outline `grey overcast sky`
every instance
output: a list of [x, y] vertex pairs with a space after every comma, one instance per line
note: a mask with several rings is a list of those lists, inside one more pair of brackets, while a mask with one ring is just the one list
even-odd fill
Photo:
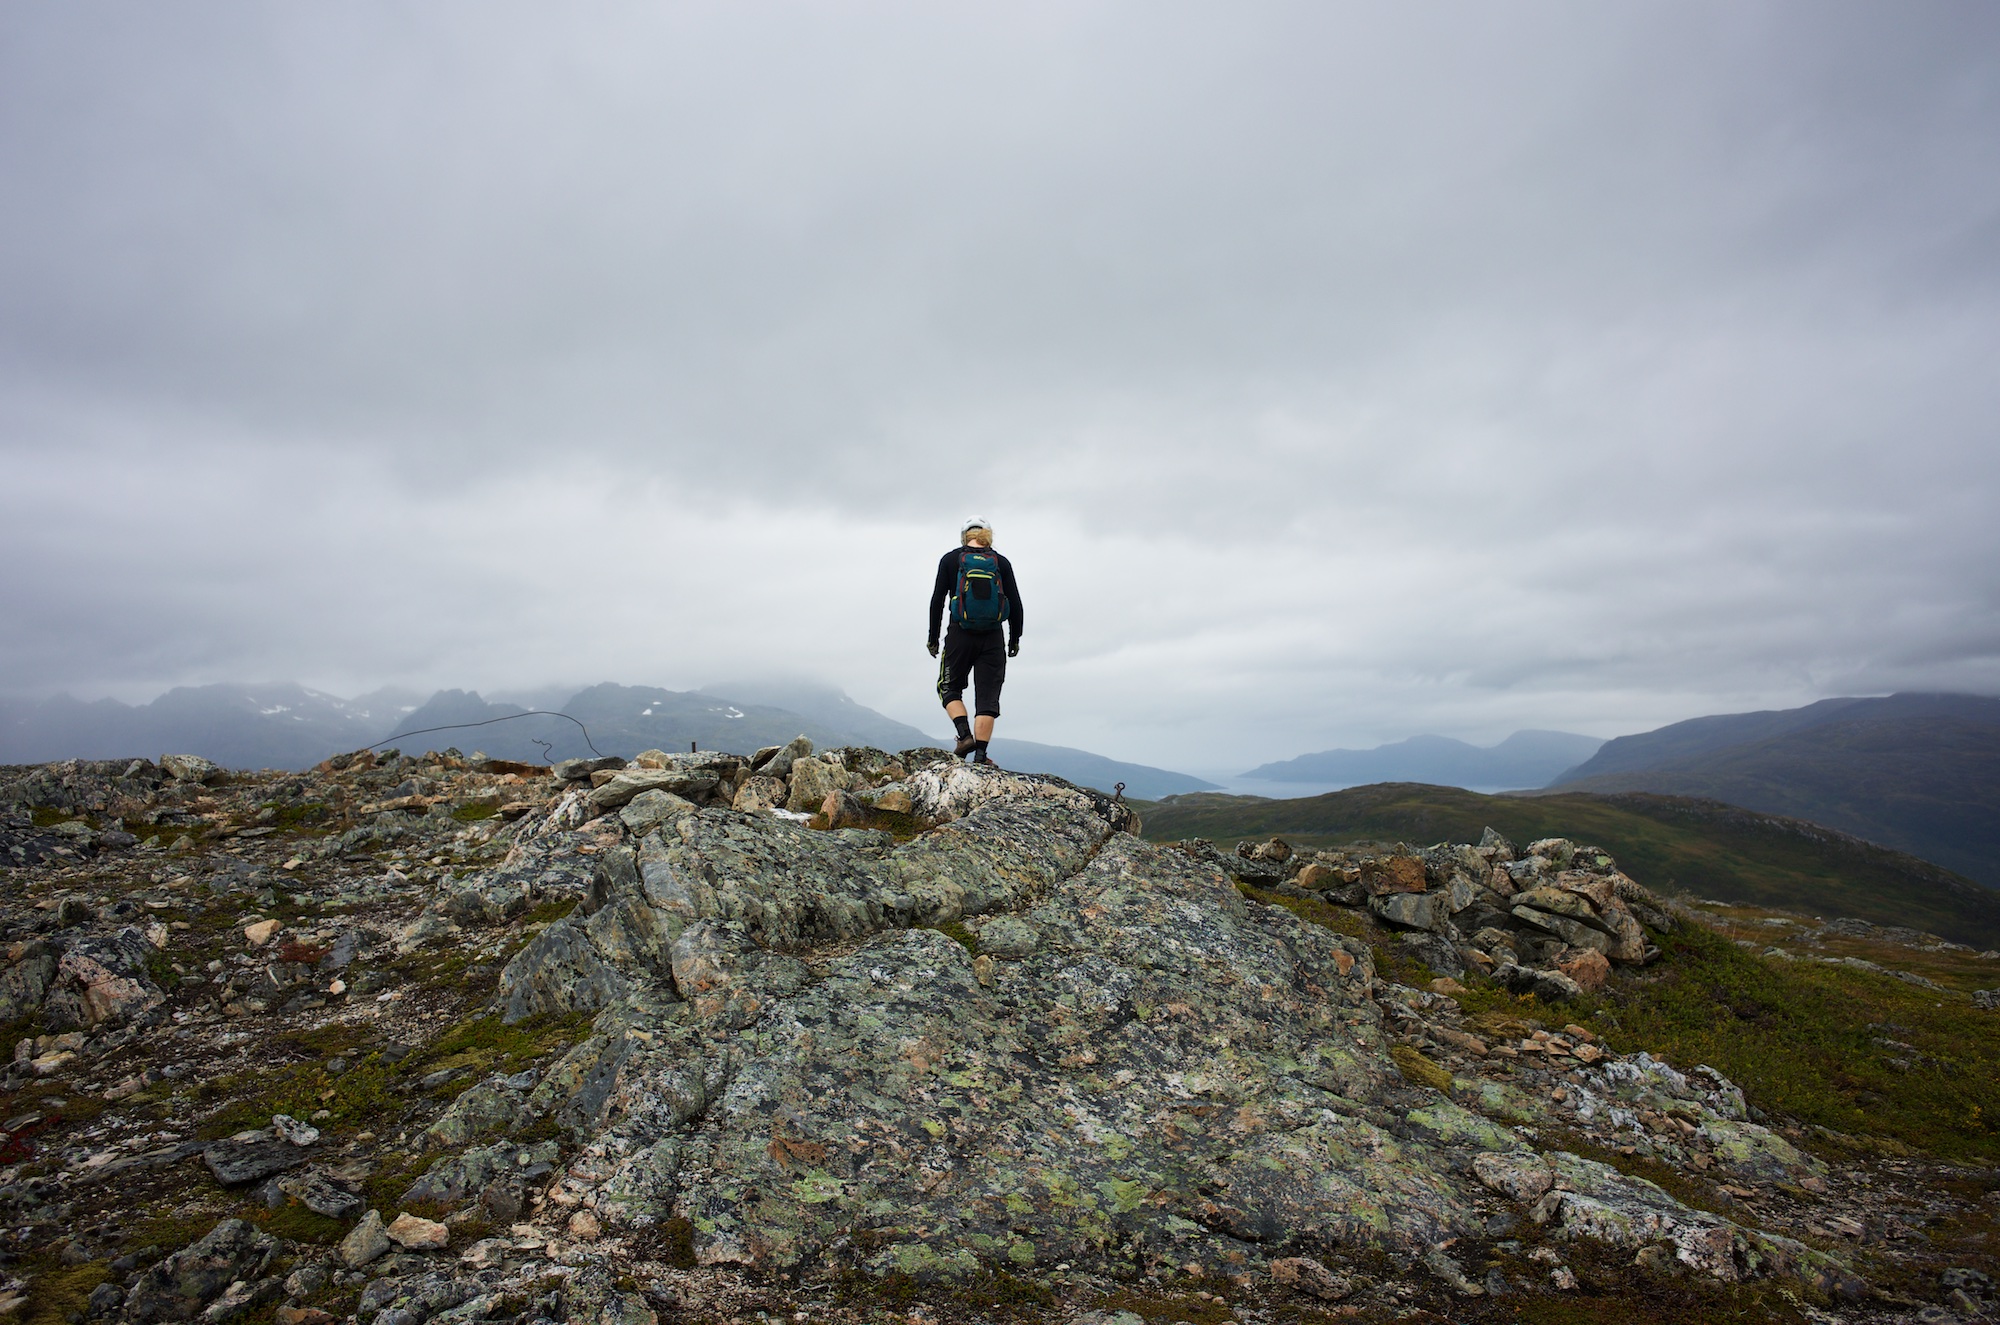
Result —
[[2000, 690], [2000, 5], [1965, 3], [1493, 3], [527, 4], [15, 4], [0, 14], [0, 692], [148, 698], [172, 684], [289, 678], [347, 695], [388, 683], [492, 689], [607, 680], [685, 688], [759, 674], [814, 675], [893, 715], [940, 730], [920, 621], [934, 564], [968, 514], [990, 517], [1019, 571], [1029, 627], [1008, 688], [1004, 732], [1182, 768], [1217, 769], [1432, 731], [1487, 742], [1528, 725], [1612, 736], [1699, 714], [1909, 688]]

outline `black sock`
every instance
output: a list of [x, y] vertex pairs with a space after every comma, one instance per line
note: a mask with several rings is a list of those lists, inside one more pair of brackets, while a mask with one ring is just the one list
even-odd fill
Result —
[[952, 719], [957, 737], [963, 739], [971, 735], [971, 727], [969, 719], [964, 716], [959, 716]]
[[988, 741], [980, 740], [975, 742], [973, 758], [975, 762], [985, 762], [988, 757]]

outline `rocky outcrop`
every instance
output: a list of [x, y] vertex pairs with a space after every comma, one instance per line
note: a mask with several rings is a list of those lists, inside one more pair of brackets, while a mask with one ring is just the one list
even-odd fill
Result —
[[[556, 1119], [584, 1147], [550, 1190], [615, 1230], [685, 1221], [698, 1262], [790, 1272], [857, 1258], [873, 1271], [952, 1276], [1080, 1263], [1119, 1276], [1189, 1265], [1343, 1264], [1361, 1250], [1422, 1258], [1442, 1281], [1481, 1292], [1437, 1246], [1481, 1233], [1500, 1205], [1567, 1238], [1623, 1249], [1657, 1245], [1680, 1264], [1723, 1279], [1822, 1268], [1820, 1253], [1681, 1205], [1654, 1185], [1531, 1142], [1519, 1086], [1410, 1066], [1390, 1051], [1417, 1002], [1450, 1000], [1379, 983], [1369, 946], [1240, 895], [1244, 874], [1293, 890], [1299, 877], [1478, 964], [1568, 980], [1553, 968], [1519, 966], [1515, 953], [1554, 962], [1568, 949], [1645, 961], [1619, 898], [1640, 896], [1603, 855], [1548, 841], [1517, 856], [1503, 843], [1354, 858], [1265, 845], [1234, 857], [1140, 842], [1123, 803], [1053, 780], [936, 762], [899, 780], [928, 831], [903, 844], [878, 831], [819, 831], [771, 814], [706, 808], [674, 816], [601, 857], [590, 903], [524, 948], [501, 981], [508, 1016], [555, 1005], [601, 1007], [593, 1033], [518, 1104], [485, 1084], [463, 1094], [454, 1114]], [[1810, 1177], [1813, 1164], [1741, 1114], [1741, 1101], [1649, 1059], [1622, 1060], [1584, 1046], [1570, 1062], [1593, 1072], [1565, 1096], [1581, 1128], [1672, 1109], [1745, 1169]], [[846, 762], [793, 749], [788, 774], [796, 786]], [[455, 1196], [483, 1180], [491, 1151], [472, 1150]], [[1469, 937], [1459, 918], [1501, 937]]]
[[1224, 856], [1205, 840], [1180, 843], [1181, 849], [1215, 865], [1240, 882], [1364, 910], [1399, 932], [1411, 952], [1441, 975], [1457, 977], [1469, 970], [1483, 971], [1514, 991], [1551, 999], [1571, 998], [1603, 986], [1613, 965], [1642, 965], [1658, 956], [1644, 926], [1670, 930], [1675, 922], [1647, 889], [1619, 871], [1608, 853], [1564, 839], [1542, 839], [1520, 851], [1489, 827], [1478, 845], [1442, 844], [1433, 847], [1296, 852], [1281, 840], [1239, 844], [1235, 856]]

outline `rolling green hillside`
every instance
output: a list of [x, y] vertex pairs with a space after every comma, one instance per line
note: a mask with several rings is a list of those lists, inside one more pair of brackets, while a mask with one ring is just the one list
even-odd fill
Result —
[[1498, 797], [1421, 784], [1387, 782], [1303, 799], [1273, 800], [1202, 792], [1141, 805], [1145, 836], [1158, 842], [1204, 836], [1226, 846], [1239, 840], [1280, 835], [1297, 844], [1321, 846], [1364, 839], [1412, 842], [1475, 841], [1488, 824], [1520, 844], [1545, 836], [1564, 836], [1602, 847], [1633, 877], [1656, 890], [1911, 927], [1984, 948], [2000, 947], [2000, 894], [1934, 865], [1812, 824], [1708, 801], [1646, 794], [1562, 794]]
[[1765, 813], [1800, 818], [1919, 856], [1990, 887], [2000, 888], [2000, 699], [1963, 695], [1898, 695], [1880, 699], [1836, 699], [1796, 710], [1704, 718], [1609, 742], [1596, 755], [1550, 784], [1553, 791], [1610, 793], [1643, 792], [1718, 800]]

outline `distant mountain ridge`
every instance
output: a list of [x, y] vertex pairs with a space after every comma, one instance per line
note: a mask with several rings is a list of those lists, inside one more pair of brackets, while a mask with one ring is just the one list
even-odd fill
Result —
[[1644, 792], [1713, 799], [1757, 811], [1803, 819], [1924, 858], [1990, 887], [2000, 887], [2000, 698], [1949, 694], [1901, 694], [1883, 698], [1835, 698], [1797, 709], [1704, 717], [1613, 741], [1550, 784], [1549, 791]]
[[1379, 782], [1418, 782], [1436, 785], [1487, 788], [1536, 788], [1592, 756], [1604, 742], [1597, 738], [1556, 731], [1520, 730], [1493, 747], [1482, 747], [1438, 735], [1423, 735], [1365, 750], [1335, 749], [1264, 764], [1241, 775], [1245, 778], [1285, 782], [1356, 785]]
[[[506, 759], [541, 762], [601, 752], [629, 757], [648, 748], [750, 751], [804, 734], [821, 746], [864, 745], [893, 750], [950, 742], [868, 708], [834, 688], [803, 682], [763, 682], [685, 692], [605, 683], [580, 689], [562, 702], [560, 713], [487, 700], [474, 691], [444, 689], [425, 699], [411, 691], [384, 690], [351, 701], [288, 683], [257, 685], [220, 684], [176, 689], [143, 706], [59, 696], [43, 701], [0, 701], [0, 763], [27, 764], [74, 758], [117, 758], [195, 752], [231, 768], [306, 768], [332, 754], [378, 743], [405, 744], [412, 750], [453, 747]], [[1005, 740], [994, 743], [995, 760], [1016, 771], [1050, 773], [1109, 792], [1121, 781], [1133, 797], [1154, 797], [1211, 789], [1213, 784], [1173, 771], [1126, 763], [1067, 747]]]
[[303, 768], [335, 751], [356, 748], [377, 739], [423, 700], [417, 693], [390, 688], [349, 700], [294, 684], [273, 682], [258, 684], [221, 684], [174, 688], [147, 704], [133, 706], [109, 699], [85, 702], [63, 694], [43, 701], [0, 701], [0, 762], [32, 763], [71, 758], [105, 758], [193, 751], [232, 768]]

